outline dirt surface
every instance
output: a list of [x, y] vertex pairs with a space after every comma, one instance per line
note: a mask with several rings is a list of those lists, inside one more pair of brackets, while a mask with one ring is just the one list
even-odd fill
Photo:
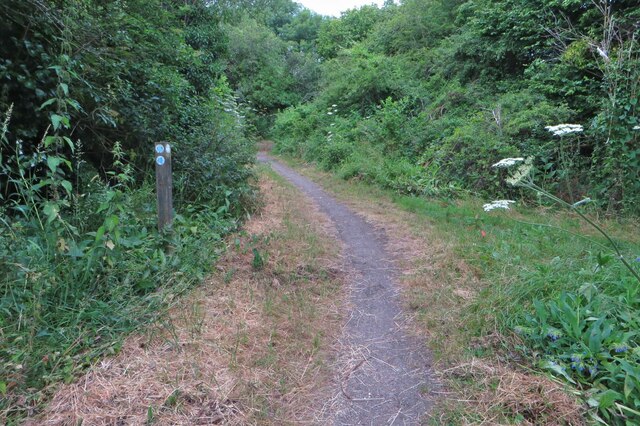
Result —
[[347, 266], [352, 272], [354, 277], [351, 287], [351, 309], [341, 342], [337, 381], [334, 397], [325, 405], [322, 416], [326, 422], [338, 425], [386, 425], [419, 424], [431, 406], [432, 392], [437, 386], [431, 370], [431, 362], [425, 344], [407, 333], [403, 324], [406, 320], [401, 308], [396, 280], [397, 272], [393, 260], [385, 248], [386, 236], [363, 218], [330, 196], [317, 185], [261, 152], [259, 161], [270, 164], [274, 170], [292, 183], [316, 203], [334, 224], [345, 247]]

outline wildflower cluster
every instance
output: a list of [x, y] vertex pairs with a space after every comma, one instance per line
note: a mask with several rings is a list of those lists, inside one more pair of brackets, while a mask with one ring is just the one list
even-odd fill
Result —
[[553, 126], [547, 126], [544, 128], [553, 134], [553, 135], [558, 136], [563, 136], [568, 134], [577, 133], [583, 132], [583, 126], [575, 124], [561, 124]]

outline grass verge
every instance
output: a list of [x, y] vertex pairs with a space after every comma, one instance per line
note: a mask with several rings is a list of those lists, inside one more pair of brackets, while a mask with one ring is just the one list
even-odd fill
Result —
[[[580, 294], [586, 289], [608, 297], [612, 305], [635, 311], [634, 292], [627, 272], [604, 251], [604, 240], [572, 215], [553, 210], [518, 207], [512, 211], [487, 214], [482, 211], [482, 199], [432, 200], [403, 196], [355, 181], [345, 181], [288, 157], [287, 162], [301, 172], [328, 188], [339, 198], [388, 231], [391, 247], [403, 265], [406, 306], [414, 314], [416, 331], [430, 337], [431, 346], [440, 364], [439, 370], [448, 388], [433, 415], [434, 424], [580, 424], [603, 414], [597, 396], [613, 385], [605, 381], [599, 385], [574, 379], [579, 372], [563, 353], [572, 350], [566, 335], [567, 348], [560, 347], [562, 339], [538, 345], [527, 335], [519, 335], [513, 331], [536, 321], [535, 299], [550, 310], [564, 294]], [[603, 224], [620, 244], [627, 255], [640, 252], [638, 245], [637, 222], [604, 220]], [[568, 388], [562, 375], [573, 377], [574, 386]], [[554, 359], [561, 368], [555, 373], [549, 359]], [[588, 322], [578, 333], [591, 333]], [[556, 327], [562, 331], [564, 317], [559, 317]], [[579, 345], [584, 336], [576, 336], [571, 344]], [[610, 311], [593, 313], [608, 317]], [[583, 396], [582, 403], [576, 398], [576, 394]], [[544, 371], [555, 375], [539, 375]], [[611, 343], [603, 338], [603, 345]]]
[[342, 278], [339, 255], [329, 224], [320, 213], [295, 190], [265, 168], [260, 174], [260, 186], [265, 196], [263, 209], [248, 221], [242, 233], [229, 241], [230, 250], [217, 264], [215, 273], [200, 287], [174, 307], [165, 318], [148, 332], [130, 337], [125, 343], [120, 354], [96, 365], [80, 380], [59, 390], [45, 413], [34, 420], [33, 424], [126, 424], [287, 424], [316, 421], [315, 416], [321, 406], [323, 390], [330, 379], [328, 358], [341, 324], [339, 308], [343, 302]]

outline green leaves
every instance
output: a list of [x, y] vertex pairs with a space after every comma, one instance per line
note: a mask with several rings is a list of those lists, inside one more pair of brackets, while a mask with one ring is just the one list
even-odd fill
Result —
[[[546, 302], [534, 301], [536, 315], [528, 319], [526, 328], [530, 332], [521, 334], [533, 348], [545, 354], [540, 366], [584, 389], [589, 396], [588, 403], [613, 424], [624, 424], [620, 410], [635, 421], [640, 421], [640, 414], [636, 413], [640, 406], [640, 367], [638, 367], [640, 342], [638, 331], [630, 313], [633, 308], [615, 303], [613, 299], [596, 292], [586, 296], [563, 293], [558, 298]], [[551, 330], [563, 329], [566, 333], [561, 335]], [[582, 286], [587, 290], [591, 286]]]
[[69, 117], [60, 115], [58, 114], [51, 114], [50, 118], [52, 126], [55, 132], [56, 131], [63, 129], [61, 128], [68, 129], [70, 126], [70, 122]]
[[50, 202], [46, 202], [43, 207], [43, 211], [46, 216], [47, 216], [47, 223], [49, 224], [51, 223], [59, 217], [60, 207], [57, 203]]

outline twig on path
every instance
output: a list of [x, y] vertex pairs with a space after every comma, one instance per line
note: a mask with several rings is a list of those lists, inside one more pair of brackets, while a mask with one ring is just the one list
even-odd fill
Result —
[[363, 358], [362, 360], [357, 363], [354, 367], [350, 369], [342, 380], [340, 380], [340, 387], [343, 394], [348, 400], [354, 400], [351, 396], [347, 394], [344, 388], [344, 382], [348, 381], [352, 373], [360, 367], [366, 360], [366, 358]]

